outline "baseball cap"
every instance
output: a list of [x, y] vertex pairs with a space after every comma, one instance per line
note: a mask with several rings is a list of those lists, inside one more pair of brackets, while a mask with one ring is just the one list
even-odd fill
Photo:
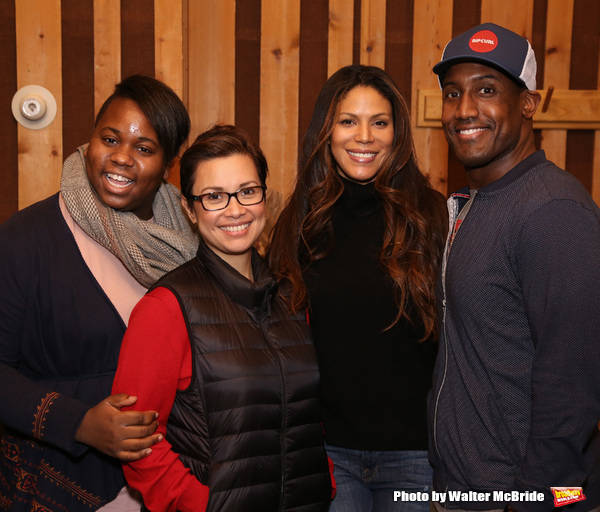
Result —
[[442, 56], [442, 60], [433, 67], [433, 72], [437, 74], [441, 88], [446, 71], [455, 64], [463, 62], [478, 62], [500, 70], [518, 82], [524, 85], [530, 90], [536, 90], [536, 76], [537, 66], [534, 52], [528, 40], [517, 34], [501, 26], [491, 23], [484, 23], [473, 28], [452, 39], [446, 46]]

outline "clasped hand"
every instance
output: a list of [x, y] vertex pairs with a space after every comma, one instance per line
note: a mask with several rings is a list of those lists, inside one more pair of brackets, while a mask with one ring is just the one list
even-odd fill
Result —
[[137, 397], [121, 394], [116, 394], [108, 397], [95, 406], [88, 410], [76, 434], [76, 440], [124, 462], [133, 462], [149, 455], [152, 451], [150, 447], [162, 440], [163, 436], [159, 433], [155, 433], [158, 426], [158, 413], [154, 411], [121, 411], [122, 407], [131, 406], [137, 401]]

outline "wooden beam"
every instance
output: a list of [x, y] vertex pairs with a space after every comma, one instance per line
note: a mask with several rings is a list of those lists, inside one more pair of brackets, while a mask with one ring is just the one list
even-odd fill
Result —
[[[548, 94], [548, 90], [539, 90], [542, 99], [534, 118], [534, 128], [539, 129], [562, 130], [572, 129], [595, 130], [600, 129], [600, 90], [554, 90], [546, 112], [542, 112], [542, 107]], [[441, 93], [439, 89], [418, 89], [417, 126], [422, 127], [441, 128], [442, 98]]]

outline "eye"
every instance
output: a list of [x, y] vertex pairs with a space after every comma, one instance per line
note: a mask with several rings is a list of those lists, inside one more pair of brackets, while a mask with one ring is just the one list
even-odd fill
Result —
[[153, 152], [151, 149], [143, 146], [139, 147], [138, 146], [138, 151], [140, 151], [142, 153], [148, 154], [152, 154]]
[[459, 93], [458, 92], [454, 90], [449, 90], [451, 91], [447, 91], [444, 93], [444, 97], [450, 99], [455, 99], [459, 97]]
[[491, 94], [495, 92], [494, 88], [489, 86], [484, 86], [486, 87], [482, 87], [479, 92], [482, 94]]
[[258, 190], [257, 192], [256, 187], [250, 187], [242, 189], [241, 189], [239, 193], [242, 196], [246, 197], [250, 197], [257, 194]]
[[204, 195], [205, 200], [212, 202], [217, 202], [221, 201], [224, 197], [222, 193], [215, 192], [213, 193], [209, 193]]
[[388, 126], [388, 122], [383, 120], [378, 120], [374, 122], [375, 126], [385, 127]]
[[111, 137], [105, 136], [107, 137], [102, 137], [102, 140], [108, 144], [115, 144], [117, 143], [116, 139], [115, 139]]
[[354, 121], [351, 119], [341, 119], [339, 122], [340, 124], [345, 125], [350, 125], [354, 124]]

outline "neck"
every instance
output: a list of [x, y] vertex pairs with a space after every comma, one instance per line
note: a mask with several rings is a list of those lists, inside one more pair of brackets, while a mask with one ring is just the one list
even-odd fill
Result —
[[221, 255], [224, 261], [225, 261], [232, 267], [242, 275], [252, 282], [253, 280], [251, 249], [244, 254], [228, 255]]
[[469, 188], [474, 189], [480, 189], [501, 178], [517, 165], [536, 151], [533, 133], [531, 130], [527, 137], [515, 148], [505, 155], [501, 155], [482, 167], [473, 168], [465, 167]]

